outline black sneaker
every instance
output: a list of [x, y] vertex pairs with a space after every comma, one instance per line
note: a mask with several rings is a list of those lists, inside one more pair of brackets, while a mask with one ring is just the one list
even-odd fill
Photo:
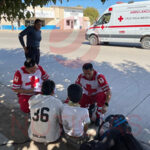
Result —
[[91, 118], [93, 113], [95, 109], [95, 104], [93, 104], [91, 105], [90, 106], [88, 110], [89, 110], [89, 117]]
[[90, 123], [91, 125], [95, 123], [93, 120], [92, 121], [90, 117]]
[[95, 125], [98, 126], [100, 125], [100, 118], [96, 118]]
[[92, 116], [94, 111], [95, 111], [95, 104], [94, 104], [90, 105], [90, 106], [88, 110], [89, 111], [89, 115], [90, 119], [92, 125], [93, 124], [96, 122], [92, 120]]

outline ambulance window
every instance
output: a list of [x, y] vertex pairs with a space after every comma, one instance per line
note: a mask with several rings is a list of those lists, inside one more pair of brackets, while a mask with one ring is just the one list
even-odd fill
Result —
[[111, 13], [106, 13], [108, 14], [104, 14], [97, 22], [97, 25], [104, 24], [110, 23], [109, 22], [111, 17]]

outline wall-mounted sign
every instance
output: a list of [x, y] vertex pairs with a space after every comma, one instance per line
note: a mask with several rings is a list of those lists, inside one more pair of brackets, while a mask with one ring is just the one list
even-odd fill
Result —
[[55, 18], [55, 14], [53, 10], [48, 11], [46, 10], [35, 10], [35, 17], [40, 18]]

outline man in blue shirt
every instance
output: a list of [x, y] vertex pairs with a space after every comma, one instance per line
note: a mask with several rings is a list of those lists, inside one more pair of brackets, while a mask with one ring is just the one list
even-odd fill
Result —
[[[23, 46], [26, 58], [33, 58], [31, 59], [35, 60], [36, 63], [39, 64], [40, 56], [40, 50], [39, 50], [41, 38], [41, 30], [40, 30], [42, 26], [42, 23], [40, 19], [36, 19], [34, 23], [34, 26], [30, 26], [28, 27], [19, 34], [19, 39], [22, 46]], [[27, 36], [26, 45], [25, 45], [23, 37], [26, 35]]]

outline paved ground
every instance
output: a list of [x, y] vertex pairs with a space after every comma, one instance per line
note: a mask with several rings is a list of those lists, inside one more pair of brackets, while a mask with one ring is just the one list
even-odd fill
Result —
[[[150, 51], [141, 49], [139, 44], [120, 44], [112, 43], [106, 47], [106, 45], [90, 46], [87, 41], [84, 40], [85, 31], [76, 32], [68, 31], [58, 31], [60, 30], [48, 32], [44, 31], [42, 36], [41, 49], [42, 54], [41, 59], [41, 64], [56, 82], [57, 96], [63, 100], [66, 98], [66, 87], [75, 80], [77, 76], [81, 71], [81, 65], [83, 62], [92, 61], [96, 69], [97, 70], [105, 74], [111, 87], [113, 93], [111, 102], [111, 106], [107, 114], [114, 113], [123, 113], [129, 118], [136, 137], [146, 143], [150, 143], [150, 124], [149, 119], [150, 91], [149, 93], [150, 85], [150, 59], [149, 61]], [[1, 121], [0, 126], [0, 138], [2, 142], [13, 141], [22, 142], [28, 140], [27, 133], [28, 124], [26, 116], [20, 112], [18, 108], [17, 97], [10, 89], [14, 71], [22, 65], [24, 61], [24, 56], [23, 51], [17, 39], [18, 33], [16, 32], [6, 32], [0, 31], [0, 107], [0, 117]], [[8, 145], [4, 147], [0, 147], [0, 149], [13, 149], [22, 150], [31, 149], [35, 150], [48, 149], [68, 149], [64, 141], [51, 145], [44, 145], [32, 142], [28, 142], [24, 144], [14, 145]], [[69, 149], [73, 149], [70, 146]]]

